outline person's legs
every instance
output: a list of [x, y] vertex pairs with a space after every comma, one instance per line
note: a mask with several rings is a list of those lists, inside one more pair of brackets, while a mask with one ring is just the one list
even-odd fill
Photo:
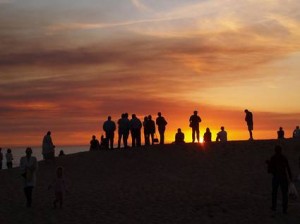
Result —
[[273, 177], [272, 182], [272, 210], [274, 210], [275, 212], [277, 205], [277, 195], [279, 184], [279, 182], [277, 178], [275, 177]]
[[128, 133], [124, 133], [123, 136], [123, 140], [124, 148], [127, 148], [128, 144], [127, 146], [128, 135], [130, 135]]
[[120, 150], [120, 148], [121, 143], [122, 135], [124, 140], [124, 135], [121, 134], [123, 133], [119, 132], [118, 135], [118, 147]]
[[27, 203], [26, 204], [27, 207], [31, 207], [32, 203], [32, 193], [33, 187], [25, 187], [24, 190], [25, 195]]
[[283, 212], [285, 213], [287, 212], [288, 204], [288, 181], [286, 180], [281, 180], [280, 185], [280, 186], [282, 193], [282, 202]]
[[200, 142], [200, 138], [199, 134], [200, 136], [199, 126], [196, 130], [196, 133], [197, 141]]
[[164, 141], [164, 131], [161, 129], [159, 129], [160, 140], [159, 143], [161, 144], [165, 144], [163, 143]]
[[145, 145], [150, 145], [150, 137], [148, 133], [144, 133], [145, 143]]
[[194, 144], [195, 140], [195, 133], [196, 131], [194, 127], [192, 127], [192, 141]]
[[114, 147], [114, 133], [111, 133], [110, 138], [110, 149], [113, 149]]
[[135, 147], [136, 145], [136, 135], [135, 130], [133, 130], [131, 131], [132, 141], [132, 147]]
[[253, 125], [249, 124], [248, 125], [248, 129], [250, 137], [250, 141], [251, 140], [253, 139], [252, 131], [253, 129]]
[[136, 132], [136, 143], [139, 148], [141, 145], [141, 133], [140, 129], [137, 129]]
[[[150, 133], [151, 138], [151, 142], [152, 146], [154, 143], [153, 139], [154, 141], [154, 133]], [[149, 139], [149, 141], [150, 141], [150, 140]]]

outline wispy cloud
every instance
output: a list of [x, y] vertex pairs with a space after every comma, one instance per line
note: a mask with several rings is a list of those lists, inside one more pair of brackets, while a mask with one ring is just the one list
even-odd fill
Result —
[[149, 7], [148, 7], [140, 0], [131, 0], [131, 1], [134, 6], [140, 10], [145, 11], [149, 11], [150, 10]]

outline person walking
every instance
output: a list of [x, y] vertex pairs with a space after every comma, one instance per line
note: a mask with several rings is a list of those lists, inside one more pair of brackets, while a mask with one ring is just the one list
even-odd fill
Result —
[[156, 125], [158, 126], [158, 130], [160, 135], [160, 144], [164, 144], [164, 135], [166, 128], [167, 122], [163, 116], [162, 117], [161, 112], [158, 112], [158, 117], [156, 119]]
[[280, 186], [282, 194], [282, 205], [283, 213], [287, 213], [288, 203], [288, 188], [289, 184], [292, 180], [292, 175], [288, 161], [286, 157], [282, 154], [282, 150], [281, 146], [277, 145], [276, 147], [275, 145], [275, 153], [271, 158], [271, 159], [267, 161], [268, 167], [268, 172], [272, 174], [273, 175], [272, 182], [272, 204], [271, 209], [276, 212], [277, 206], [277, 194], [279, 186]]
[[35, 186], [36, 182], [36, 174], [38, 167], [38, 165], [36, 157], [33, 157], [32, 154], [32, 149], [29, 147], [25, 150], [26, 156], [21, 157], [20, 162], [20, 166], [21, 174], [23, 178], [24, 194], [25, 192], [26, 201], [26, 205], [27, 207], [31, 207], [32, 203], [32, 192]]
[[116, 129], [116, 126], [114, 120], [113, 122], [111, 116], [108, 116], [108, 119], [104, 122], [103, 127], [104, 132], [105, 130], [106, 139], [107, 139], [109, 143], [108, 143], [110, 147], [110, 149], [113, 149], [114, 147], [114, 133]]
[[189, 126], [192, 128], [192, 141], [194, 144], [195, 140], [195, 134], [196, 136], [198, 143], [200, 142], [200, 135], [199, 124], [201, 121], [200, 115], [199, 117], [198, 115], [198, 111], [194, 111], [193, 115], [191, 115], [189, 120], [190, 124]]
[[245, 117], [245, 121], [246, 121], [250, 137], [249, 140], [253, 140], [253, 136], [252, 132], [253, 130], [253, 116], [252, 112], [251, 112], [247, 109], [244, 110], [244, 111], [246, 115]]

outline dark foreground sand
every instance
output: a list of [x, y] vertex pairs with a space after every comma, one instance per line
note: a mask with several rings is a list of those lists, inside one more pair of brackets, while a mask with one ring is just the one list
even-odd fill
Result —
[[[257, 141], [251, 142], [242, 141], [238, 142], [229, 142], [225, 148], [218, 144], [214, 143], [209, 147], [194, 144], [145, 147], [139, 149], [89, 152], [80, 153], [58, 158], [55, 165], [39, 163], [38, 181], [33, 197], [33, 207], [29, 209], [24, 206], [25, 202], [22, 190], [21, 177], [18, 169], [0, 171], [0, 223], [20, 223], [25, 224], [42, 223], [83, 223], [87, 224], [96, 223], [229, 223], [300, 223], [300, 199], [290, 202], [288, 215], [282, 214], [280, 204], [280, 193], [278, 212], [272, 213], [270, 209], [271, 199], [271, 176], [267, 172], [265, 162], [273, 153], [273, 148], [277, 141]], [[46, 189], [54, 176], [56, 164], [64, 167], [69, 185], [69, 192], [66, 196], [63, 209], [52, 209], [53, 192]], [[294, 176], [299, 175], [298, 158], [300, 154], [300, 143], [287, 140], [284, 144], [284, 152], [287, 156]], [[300, 193], [300, 182], [296, 186]]]

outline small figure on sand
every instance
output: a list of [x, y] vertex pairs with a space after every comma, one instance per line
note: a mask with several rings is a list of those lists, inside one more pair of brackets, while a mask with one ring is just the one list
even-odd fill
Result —
[[106, 137], [109, 142], [110, 149], [113, 149], [114, 145], [114, 133], [116, 129], [116, 125], [114, 121], [113, 122], [111, 116], [108, 116], [108, 119], [104, 122], [103, 127], [104, 132], [105, 130]]
[[90, 151], [96, 151], [100, 149], [100, 144], [98, 140], [97, 141], [95, 134], [94, 136], [93, 134], [92, 139], [90, 142]]
[[59, 157], [65, 156], [65, 154], [63, 150], [60, 150], [59, 155]]
[[210, 143], [211, 141], [212, 135], [209, 128], [206, 128], [206, 132], [204, 134], [203, 139], [205, 143]]
[[191, 115], [189, 120], [190, 124], [189, 126], [192, 128], [192, 141], [194, 144], [195, 140], [195, 134], [196, 136], [198, 143], [200, 142], [200, 135], [199, 124], [201, 121], [200, 115], [199, 117], [198, 115], [198, 111], [194, 111], [193, 115]]
[[21, 175], [23, 177], [23, 181], [24, 191], [26, 199], [26, 205], [27, 207], [31, 207], [32, 203], [32, 193], [34, 186], [35, 188], [36, 180], [36, 174], [38, 167], [38, 165], [36, 157], [33, 157], [32, 154], [32, 150], [29, 146], [25, 151], [26, 155], [27, 156], [21, 157], [20, 161], [20, 165]]
[[217, 141], [223, 142], [227, 142], [227, 132], [225, 130], [224, 126], [222, 126], [221, 129], [222, 130], [217, 133], [216, 141], [219, 142]]
[[175, 144], [182, 144], [186, 142], [184, 140], [185, 136], [183, 132], [182, 132], [180, 128], [178, 128], [177, 133], [175, 135]]
[[158, 112], [158, 117], [156, 119], [156, 125], [158, 126], [158, 130], [160, 135], [160, 139], [159, 144], [164, 144], [164, 135], [166, 128], [167, 122], [163, 116], [162, 117], [161, 112]]
[[270, 158], [272, 159], [265, 161], [268, 165], [268, 172], [272, 174], [273, 175], [272, 182], [272, 204], [271, 209], [276, 212], [277, 206], [277, 194], [279, 186], [280, 186], [282, 194], [282, 205], [283, 213], [287, 213], [288, 203], [288, 190], [289, 184], [292, 180], [292, 175], [288, 161], [286, 157], [282, 154], [282, 150], [281, 146], [276, 145], [278, 146], [275, 146], [275, 154]]
[[129, 124], [128, 113], [123, 113], [117, 123], [118, 123], [118, 147], [120, 150], [121, 144], [121, 140], [123, 140], [124, 149], [128, 147], [127, 142], [129, 134], [129, 130], [130, 130]]
[[253, 116], [252, 112], [251, 112], [247, 109], [245, 109], [244, 112], [246, 113], [245, 120], [247, 124], [248, 129], [250, 137], [249, 140], [253, 140], [253, 133], [252, 135], [253, 127]]
[[13, 167], [13, 163], [12, 160], [13, 162], [13, 157], [12, 150], [9, 148], [8, 148], [5, 157], [6, 155], [6, 164], [8, 169], [11, 169]]
[[295, 130], [293, 132], [293, 138], [296, 139], [300, 139], [300, 131], [299, 126], [296, 126]]
[[55, 145], [53, 143], [51, 136], [51, 131], [48, 131], [46, 135], [44, 136], [42, 144], [42, 152], [44, 160], [54, 160], [55, 154]]
[[57, 203], [59, 203], [59, 207], [62, 208], [64, 195], [66, 192], [66, 185], [63, 173], [63, 169], [62, 167], [58, 167], [56, 170], [56, 177], [53, 181], [49, 186], [48, 189], [53, 189], [54, 191], [55, 198], [53, 202], [53, 207], [56, 208], [57, 208]]
[[3, 157], [2, 148], [0, 148], [0, 149], [0, 171], [2, 168]]
[[281, 126], [277, 132], [277, 138], [280, 139], [284, 139], [284, 131], [282, 127]]
[[141, 132], [142, 124], [140, 120], [136, 115], [137, 114], [132, 114], [132, 119], [131, 119], [129, 124], [130, 126], [131, 135], [132, 139], [132, 147], [140, 147], [141, 145]]

